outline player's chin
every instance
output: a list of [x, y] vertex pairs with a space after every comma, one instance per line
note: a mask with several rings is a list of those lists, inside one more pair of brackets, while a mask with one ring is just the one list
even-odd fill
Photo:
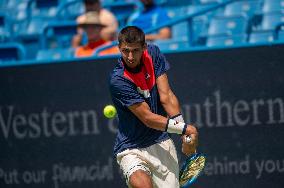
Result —
[[133, 69], [137, 67], [139, 65], [135, 62], [127, 62], [127, 66], [131, 69]]
[[134, 61], [127, 61], [127, 63], [130, 67], [131, 64], [132, 66], [136, 64], [136, 62]]

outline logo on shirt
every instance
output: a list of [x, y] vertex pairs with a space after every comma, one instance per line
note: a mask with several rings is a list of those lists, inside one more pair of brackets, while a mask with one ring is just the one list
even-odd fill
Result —
[[148, 80], [150, 77], [150, 73], [149, 75], [146, 71], [145, 75], [145, 79]]
[[137, 87], [137, 89], [138, 93], [143, 95], [145, 99], [146, 98], [149, 98], [150, 97], [150, 93], [149, 89], [143, 90], [139, 87]]

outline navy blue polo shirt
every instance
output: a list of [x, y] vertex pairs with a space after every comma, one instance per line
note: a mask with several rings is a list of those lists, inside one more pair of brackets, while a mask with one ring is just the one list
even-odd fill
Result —
[[161, 115], [166, 116], [165, 110], [163, 108], [159, 99], [159, 95], [156, 83], [156, 79], [163, 74], [169, 69], [169, 65], [164, 55], [162, 54], [157, 46], [149, 44], [143, 54], [141, 60], [142, 66], [139, 73], [133, 73], [124, 68], [124, 66], [121, 56], [118, 61], [118, 62], [113, 71], [110, 78], [110, 91], [113, 103], [117, 110], [119, 120], [117, 137], [116, 138], [114, 149], [114, 155], [127, 149], [140, 148], [144, 148], [160, 142], [169, 138], [168, 133], [150, 128], [143, 124], [128, 108], [130, 106], [137, 103], [146, 102], [149, 106], [152, 112]]

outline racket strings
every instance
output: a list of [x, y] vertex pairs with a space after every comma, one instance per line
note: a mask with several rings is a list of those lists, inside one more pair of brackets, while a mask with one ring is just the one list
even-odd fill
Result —
[[205, 165], [205, 157], [201, 156], [198, 157], [190, 162], [186, 167], [186, 168], [183, 172], [183, 173], [180, 178], [180, 183], [181, 185], [186, 183], [189, 179], [192, 179], [197, 176], [204, 167]]

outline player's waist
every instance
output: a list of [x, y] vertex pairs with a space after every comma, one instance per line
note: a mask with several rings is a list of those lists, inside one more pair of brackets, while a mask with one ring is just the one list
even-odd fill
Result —
[[160, 132], [160, 134], [158, 134], [150, 136], [146, 136], [142, 139], [132, 139], [125, 137], [124, 139], [119, 137], [119, 134], [117, 137], [116, 142], [114, 148], [114, 154], [116, 157], [117, 153], [123, 152], [124, 150], [138, 148], [145, 148], [157, 143], [159, 143], [169, 138], [169, 136], [167, 132]]

